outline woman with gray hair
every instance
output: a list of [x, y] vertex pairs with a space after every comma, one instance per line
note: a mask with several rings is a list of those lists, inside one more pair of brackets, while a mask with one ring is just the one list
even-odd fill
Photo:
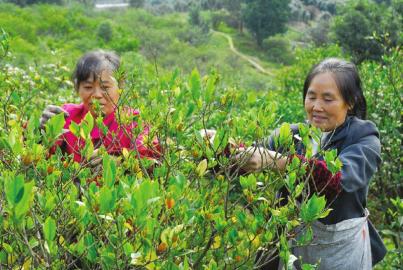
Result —
[[[303, 102], [309, 124], [320, 129], [323, 133], [320, 141], [312, 141], [314, 155], [311, 160], [305, 160], [306, 146], [299, 139], [299, 130], [298, 125], [291, 125], [291, 130], [294, 137], [297, 156], [310, 164], [312, 171], [309, 183], [316, 188], [317, 192], [326, 196], [329, 208], [333, 209], [328, 216], [320, 219], [312, 224], [313, 236], [312, 242], [308, 245], [295, 247], [292, 252], [296, 257], [301, 258], [303, 263], [320, 264], [318, 269], [363, 270], [370, 269], [384, 257], [386, 253], [385, 247], [378, 234], [368, 219], [367, 198], [370, 181], [381, 162], [380, 154], [381, 148], [378, 129], [371, 121], [366, 120], [366, 103], [359, 74], [354, 64], [346, 61], [334, 58], [324, 60], [312, 68], [306, 78], [302, 92]], [[237, 157], [242, 170], [248, 172], [260, 171], [264, 169], [273, 169], [284, 170], [289, 159], [286, 155], [288, 149], [284, 149], [275, 142], [279, 131], [275, 131], [271, 137], [263, 143], [242, 150]], [[319, 149], [326, 150], [336, 149], [338, 157], [342, 163], [341, 171], [333, 175], [328, 169]], [[263, 254], [257, 259], [259, 265], [265, 265], [264, 261], [271, 261], [270, 266], [266, 265], [261, 269], [278, 269], [273, 264], [273, 260], [268, 259]], [[302, 263], [297, 260], [295, 264], [296, 269], [300, 269]]]

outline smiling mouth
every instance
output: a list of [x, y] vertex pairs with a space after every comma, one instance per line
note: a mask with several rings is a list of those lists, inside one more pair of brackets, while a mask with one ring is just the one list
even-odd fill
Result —
[[327, 118], [323, 116], [313, 115], [312, 117], [313, 121], [318, 122], [325, 121]]

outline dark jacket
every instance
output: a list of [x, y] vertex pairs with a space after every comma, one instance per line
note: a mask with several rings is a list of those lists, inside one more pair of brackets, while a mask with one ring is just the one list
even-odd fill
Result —
[[[381, 161], [380, 154], [381, 148], [379, 138], [379, 133], [375, 125], [370, 121], [362, 120], [355, 117], [347, 117], [346, 121], [333, 132], [324, 139], [322, 150], [337, 149], [338, 156], [342, 163], [341, 178], [342, 191], [334, 201], [329, 206], [332, 210], [328, 216], [320, 220], [323, 224], [334, 224], [344, 220], [364, 216], [364, 212], [367, 202], [367, 197], [370, 179], [376, 171]], [[386, 249], [380, 237], [371, 223], [369, 221], [369, 231], [371, 242], [372, 259], [373, 265], [382, 260], [386, 253]], [[298, 142], [296, 146], [297, 153], [302, 155], [305, 154], [305, 149], [302, 143]], [[273, 134], [265, 145], [272, 150], [276, 150], [274, 145]], [[294, 135], [298, 134], [298, 125], [292, 125], [291, 128]], [[277, 151], [282, 151], [278, 148]]]

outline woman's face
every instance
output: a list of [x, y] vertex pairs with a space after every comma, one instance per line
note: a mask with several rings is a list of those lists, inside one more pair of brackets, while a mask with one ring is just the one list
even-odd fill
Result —
[[308, 119], [312, 125], [324, 131], [331, 131], [342, 124], [345, 120], [349, 107], [343, 98], [331, 73], [320, 73], [313, 78], [308, 88], [304, 103]]
[[113, 112], [116, 108], [119, 97], [119, 89], [118, 84], [111, 71], [104, 70], [97, 76], [91, 76], [84, 81], [80, 82], [78, 90], [78, 93], [84, 105], [93, 115], [97, 115], [96, 104], [98, 103], [103, 114], [107, 115]]

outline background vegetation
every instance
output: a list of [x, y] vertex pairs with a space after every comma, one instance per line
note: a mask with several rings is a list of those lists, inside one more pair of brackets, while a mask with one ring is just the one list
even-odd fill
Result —
[[[301, 122], [304, 118], [301, 95], [303, 80], [311, 65], [326, 57], [335, 56], [350, 59], [357, 63], [364, 83], [369, 110], [368, 118], [375, 122], [381, 133], [383, 164], [371, 183], [369, 202], [371, 219], [380, 231], [390, 252], [378, 269], [402, 269], [402, 231], [403, 219], [401, 149], [402, 54], [400, 50], [403, 1], [292, 1], [282, 9], [290, 16], [288, 22], [277, 29], [274, 23], [260, 38], [247, 19], [248, 12], [254, 12], [249, 2], [271, 4], [277, 1], [151, 1], [129, 1], [133, 8], [112, 10], [93, 9], [94, 1], [0, 1], [0, 26], [3, 30], [0, 40], [0, 119], [0, 211], [0, 264], [4, 267], [61, 267], [67, 264], [91, 268], [112, 268], [137, 267], [173, 269], [194, 269], [251, 268], [259, 247], [265, 247], [270, 251], [279, 250], [283, 260], [291, 259], [287, 240], [293, 239], [293, 231], [300, 224], [307, 225], [324, 213], [323, 201], [307, 194], [304, 185], [294, 185], [294, 176], [298, 175], [298, 165], [291, 165], [286, 175], [258, 174], [248, 177], [239, 177], [232, 172], [228, 159], [222, 155], [227, 141], [249, 145], [254, 141], [267, 136], [283, 122]], [[121, 103], [140, 109], [143, 122], [153, 123], [153, 133], [159, 137], [164, 147], [164, 159], [151, 176], [146, 169], [150, 164], [146, 160], [139, 161], [129, 154], [124, 156], [123, 165], [118, 167], [105, 155], [101, 188], [91, 182], [90, 171], [58, 153], [46, 159], [47, 148], [57, 136], [61, 122], [54, 121], [45, 133], [46, 142], [39, 143], [38, 119], [43, 108], [48, 104], [60, 105], [67, 102], [78, 102], [73, 90], [70, 77], [74, 63], [82, 53], [95, 48], [113, 49], [122, 56], [128, 79]], [[305, 204], [298, 206], [291, 201], [281, 208], [272, 192], [283, 185], [294, 191], [293, 200], [301, 191]], [[231, 38], [239, 52], [262, 66], [267, 72], [260, 72], [231, 50], [223, 33]], [[220, 133], [212, 144], [200, 138], [197, 131], [203, 128], [216, 128]], [[74, 184], [73, 178], [81, 184], [79, 188]], [[20, 123], [28, 123], [24, 130]]]

